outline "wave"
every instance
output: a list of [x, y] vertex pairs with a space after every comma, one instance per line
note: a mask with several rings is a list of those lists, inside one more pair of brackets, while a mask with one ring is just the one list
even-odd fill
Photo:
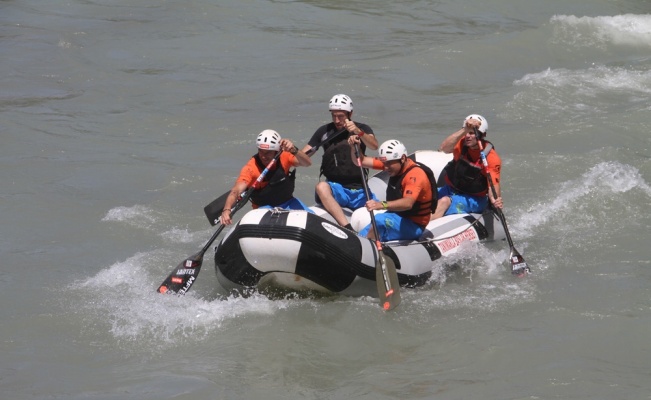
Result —
[[[196, 290], [182, 297], [161, 295], [155, 291], [157, 285], [171, 267], [167, 263], [173, 256], [169, 251], [157, 250], [150, 252], [138, 253], [126, 260], [115, 263], [94, 276], [73, 283], [65, 288], [67, 302], [71, 302], [70, 309], [85, 310], [84, 318], [88, 319], [88, 325], [99, 332], [107, 330], [119, 341], [134, 342], [151, 346], [151, 350], [187, 340], [202, 340], [214, 330], [219, 329], [224, 322], [248, 315], [272, 314], [291, 305], [291, 301], [272, 301], [262, 296], [253, 296], [247, 299], [230, 296], [227, 301], [218, 300], [206, 300], [196, 296]], [[155, 275], [150, 275], [151, 270], [156, 270]]]
[[108, 211], [106, 215], [101, 220], [105, 222], [117, 222], [133, 228], [142, 229], [155, 232], [164, 239], [172, 243], [191, 243], [200, 242], [207, 239], [210, 235], [207, 230], [202, 230], [194, 232], [190, 232], [187, 228], [180, 228], [176, 227], [168, 228], [169, 224], [173, 222], [173, 216], [142, 205], [135, 205], [130, 207], [122, 206], [116, 207]]
[[[92, 276], [80, 279], [60, 288], [62, 307], [83, 320], [84, 335], [98, 338], [112, 348], [117, 347], [126, 352], [136, 351], [146, 354], [159, 354], [183, 344], [213, 341], [217, 335], [234, 333], [243, 324], [267, 323], [284, 313], [312, 315], [316, 312], [338, 313], [344, 310], [356, 319], [369, 315], [373, 316], [370, 323], [384, 323], [375, 319], [381, 311], [376, 298], [336, 296], [324, 298], [296, 298], [291, 295], [282, 299], [270, 299], [258, 293], [252, 293], [245, 297], [235, 295], [215, 286], [214, 273], [208, 260], [204, 260], [204, 275], [185, 296], [161, 295], [154, 290], [174, 266], [169, 263], [180, 256], [167, 248], [141, 252], [108, 266]], [[533, 281], [510, 282], [510, 275], [504, 275], [504, 262], [507, 258], [507, 249], [502, 246], [497, 251], [478, 246], [468, 246], [463, 255], [451, 260], [465, 264], [464, 270], [482, 278], [479, 282], [470, 284], [467, 276], [460, 282], [447, 282], [444, 290], [435, 290], [435, 283], [425, 288], [404, 291], [399, 317], [429, 325], [440, 320], [440, 315], [431, 310], [462, 312], [468, 318], [488, 312], [497, 312], [514, 305], [532, 301], [537, 296]]]
[[[598, 215], [607, 202], [617, 199], [620, 203], [624, 201], [621, 195], [637, 189], [646, 197], [651, 198], [651, 188], [638, 169], [633, 166], [614, 161], [604, 161], [596, 164], [578, 178], [562, 182], [554, 191], [553, 198], [534, 205], [529, 212], [514, 224], [517, 231], [528, 237], [534, 236], [532, 231], [544, 225], [555, 225], [551, 221], [556, 218], [564, 219], [570, 229], [575, 229], [580, 226], [581, 222], [571, 220], [577, 216], [593, 230], [596, 218], [592, 214]], [[610, 211], [608, 215], [614, 219], [616, 211]]]
[[536, 86], [554, 88], [563, 88], [576, 94], [594, 97], [605, 92], [612, 92], [646, 94], [651, 94], [651, 71], [633, 70], [620, 67], [595, 66], [591, 68], [579, 70], [557, 69], [548, 69], [542, 72], [529, 74], [518, 80], [514, 81], [515, 86]]
[[108, 211], [102, 221], [129, 222], [136, 226], [148, 226], [157, 221], [156, 213], [151, 208], [140, 205], [135, 205], [131, 207], [119, 206], [121, 207], [116, 207]]
[[578, 17], [571, 15], [555, 15], [549, 20], [554, 29], [554, 42], [559, 42], [579, 47], [594, 47], [602, 49], [609, 45], [621, 45], [643, 47], [651, 47], [651, 14], [646, 15], [625, 14], [625, 15], [589, 17]]
[[[594, 66], [588, 69], [572, 70], [563, 68], [555, 69], [549, 68], [542, 72], [527, 74], [522, 78], [513, 82], [514, 86], [524, 88], [506, 105], [519, 115], [545, 115], [549, 118], [553, 119], [560, 114], [568, 114], [573, 118], [592, 115], [605, 115], [610, 112], [621, 112], [625, 110], [628, 114], [636, 111], [649, 109], [648, 98], [651, 93], [651, 70], [635, 69], [606, 66]], [[514, 118], [520, 117], [515, 114]]]

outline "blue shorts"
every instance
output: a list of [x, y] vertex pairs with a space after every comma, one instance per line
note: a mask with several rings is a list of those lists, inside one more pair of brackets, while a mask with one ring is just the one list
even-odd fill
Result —
[[291, 199], [279, 205], [275, 206], [267, 205], [263, 206], [258, 207], [262, 209], [267, 209], [280, 208], [288, 210], [304, 210], [314, 214], [314, 212], [300, 200], [298, 198], [292, 197]]
[[482, 213], [486, 208], [488, 204], [488, 196], [476, 196], [455, 192], [450, 186], [445, 185], [438, 189], [438, 198], [450, 197], [451, 201], [451, 205], [450, 206], [444, 215], [471, 213]]
[[[346, 207], [352, 210], [355, 210], [366, 205], [367, 199], [363, 188], [357, 189], [350, 189], [346, 188], [339, 183], [327, 181], [332, 191], [333, 197], [341, 207]], [[378, 198], [371, 192], [372, 199], [378, 201]], [[316, 201], [320, 202], [319, 197], [315, 193]]]
[[[419, 238], [423, 232], [423, 228], [408, 218], [404, 218], [392, 212], [384, 212], [375, 215], [379, 238], [380, 242], [384, 242], [394, 240], [414, 240]], [[368, 233], [373, 226], [369, 224], [359, 232], [359, 236], [367, 236]]]

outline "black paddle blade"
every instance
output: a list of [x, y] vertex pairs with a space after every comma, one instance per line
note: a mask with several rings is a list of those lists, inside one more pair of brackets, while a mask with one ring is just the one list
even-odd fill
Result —
[[160, 286], [157, 291], [164, 294], [173, 294], [184, 295], [190, 288], [197, 278], [203, 262], [204, 251], [200, 251], [181, 262], [176, 268], [163, 282]]
[[204, 207], [204, 212], [209, 221], [212, 226], [216, 225], [225, 205], [226, 200], [231, 191], [225, 193], [218, 198], [212, 201], [211, 203]]
[[378, 261], [376, 264], [376, 280], [381, 307], [386, 311], [392, 310], [400, 304], [401, 300], [398, 277], [395, 265], [391, 258], [386, 258], [380, 249]]
[[531, 271], [524, 259], [515, 248], [511, 248], [510, 259], [512, 274], [518, 277], [523, 277], [527, 274], [531, 273]]

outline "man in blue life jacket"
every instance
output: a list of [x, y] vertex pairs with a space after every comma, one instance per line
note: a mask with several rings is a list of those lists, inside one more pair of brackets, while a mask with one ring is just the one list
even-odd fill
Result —
[[[355, 134], [360, 140], [360, 146], [363, 154], [367, 147], [373, 150], [378, 149], [378, 142], [371, 127], [365, 124], [352, 121], [353, 107], [352, 99], [344, 94], [337, 94], [330, 99], [329, 106], [332, 122], [319, 127], [303, 149], [310, 156], [315, 153], [309, 151], [314, 147], [319, 147], [324, 141], [328, 142], [322, 145], [324, 151], [320, 170], [320, 174], [326, 177], [326, 181], [320, 181], [316, 186], [316, 198], [340, 225], [352, 230], [342, 208], [347, 207], [353, 210], [364, 206], [367, 201], [359, 168], [353, 162], [350, 155], [350, 149], [347, 139]], [[378, 200], [373, 194], [372, 198]]]

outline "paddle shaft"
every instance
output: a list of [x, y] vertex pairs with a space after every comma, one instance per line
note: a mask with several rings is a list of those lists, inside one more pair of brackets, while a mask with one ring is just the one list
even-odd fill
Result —
[[328, 143], [333, 140], [344, 132], [348, 131], [346, 130], [348, 129], [344, 128], [325, 138], [322, 142], [316, 145], [311, 147], [306, 153], [309, 157], [310, 156], [315, 152], [322, 146]]
[[[222, 224], [213, 234], [211, 237], [204, 246], [197, 254], [196, 252], [196, 256], [203, 258], [203, 257], [205, 253], [210, 247], [215, 240], [225, 227], [226, 226]], [[236, 208], [239, 209], [239, 207]], [[236, 209], [235, 207], [234, 210]]]
[[[371, 196], [366, 179], [366, 176], [364, 172], [364, 169], [361, 163], [359, 148], [357, 144], [355, 144], [355, 153], [360, 169], [362, 175], [362, 179], [363, 187], [367, 200], [371, 200]], [[375, 219], [373, 211], [369, 211], [370, 216], [371, 220], [372, 229], [373, 229], [376, 240], [379, 244], [378, 250], [382, 249], [381, 243], [379, 240], [379, 236]]]
[[[480, 139], [476, 139], [480, 150], [480, 155], [483, 165], [485, 173], [486, 172], [489, 185], [494, 199], [497, 199], [498, 195], [496, 190], [490, 173], [488, 170], [488, 164], [486, 156], [483, 152], [483, 145]], [[513, 248], [514, 246], [512, 239], [509, 232], [505, 217], [501, 208], [494, 207], [497, 212], [502, 224], [510, 247]]]
[[[509, 231], [506, 219], [501, 208], [495, 207], [503, 227], [510, 249], [510, 254], [509, 256], [513, 275], [524, 276], [525, 273], [530, 273], [530, 269], [526, 262], [519, 252], [516, 250]], [[485, 173], [486, 172], [489, 185], [494, 199], [497, 199], [498, 195], [494, 186], [490, 172], [488, 170], [488, 162], [486, 156], [483, 151], [483, 146], [477, 128], [473, 128], [475, 133], [480, 151], [480, 155]]]
[[[371, 222], [375, 237], [375, 243], [378, 250], [380, 273], [376, 273], [378, 292], [382, 307], [386, 311], [390, 310], [398, 306], [401, 300], [400, 295], [399, 282], [396, 269], [393, 262], [387, 263], [383, 250], [379, 235], [375, 218], [373, 211], [369, 210]], [[355, 153], [362, 177], [362, 181], [365, 194], [367, 201], [371, 199], [371, 194], [366, 179], [366, 175], [361, 162], [359, 147], [356, 142], [354, 146]], [[378, 267], [376, 264], [376, 272]]]

